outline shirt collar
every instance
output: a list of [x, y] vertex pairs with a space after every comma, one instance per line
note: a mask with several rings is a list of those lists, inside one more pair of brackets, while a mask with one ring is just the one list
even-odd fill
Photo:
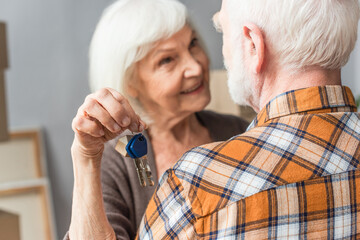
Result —
[[353, 112], [357, 111], [355, 100], [351, 91], [348, 87], [337, 85], [330, 85], [326, 86], [320, 86], [301, 89], [288, 91], [277, 96], [270, 101], [258, 114], [248, 128], [248, 130], [254, 127], [262, 124], [272, 119], [298, 113], [312, 112], [315, 113], [327, 109], [333, 109], [333, 111], [341, 111], [337, 108], [345, 108], [346, 111]]

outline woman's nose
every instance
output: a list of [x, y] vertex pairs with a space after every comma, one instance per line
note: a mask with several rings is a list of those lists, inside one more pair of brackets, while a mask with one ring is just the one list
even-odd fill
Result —
[[185, 60], [185, 68], [184, 77], [186, 78], [197, 77], [201, 75], [202, 73], [202, 67], [199, 61], [190, 54], [189, 55]]

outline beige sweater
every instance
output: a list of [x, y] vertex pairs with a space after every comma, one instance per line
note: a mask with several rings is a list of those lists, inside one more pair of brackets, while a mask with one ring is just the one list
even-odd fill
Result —
[[[139, 224], [145, 212], [148, 203], [155, 190], [156, 186], [143, 188], [139, 184], [139, 182], [133, 161], [129, 158], [125, 158], [114, 149], [118, 138], [106, 143], [102, 161], [102, 182], [104, 203], [107, 217], [115, 232], [118, 240], [123, 240], [134, 239]], [[198, 120], [209, 130], [212, 141], [221, 141], [226, 140], [235, 135], [243, 133], [248, 126], [247, 122], [235, 116], [219, 114], [209, 111], [202, 111], [197, 114]], [[152, 147], [150, 141], [148, 141], [148, 153], [147, 158], [153, 174], [153, 180], [158, 179]], [[69, 240], [68, 232], [63, 240]], [[146, 131], [143, 135], [148, 139]]]

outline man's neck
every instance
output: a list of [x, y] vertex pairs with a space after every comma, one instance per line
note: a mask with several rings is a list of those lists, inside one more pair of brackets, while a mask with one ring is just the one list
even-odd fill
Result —
[[271, 100], [279, 94], [293, 90], [318, 86], [333, 85], [341, 85], [341, 70], [327, 70], [316, 68], [318, 69], [309, 69], [296, 73], [291, 74], [289, 71], [280, 71], [275, 78], [269, 79], [271, 78], [265, 79], [262, 89], [260, 93], [260, 110]]

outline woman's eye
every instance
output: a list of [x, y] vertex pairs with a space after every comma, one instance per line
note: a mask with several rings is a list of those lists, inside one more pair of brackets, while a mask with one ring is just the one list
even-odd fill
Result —
[[189, 47], [191, 48], [197, 46], [198, 44], [198, 39], [197, 38], [193, 38], [191, 42]]
[[162, 59], [159, 64], [159, 65], [163, 65], [168, 64], [172, 62], [173, 58], [169, 57]]

